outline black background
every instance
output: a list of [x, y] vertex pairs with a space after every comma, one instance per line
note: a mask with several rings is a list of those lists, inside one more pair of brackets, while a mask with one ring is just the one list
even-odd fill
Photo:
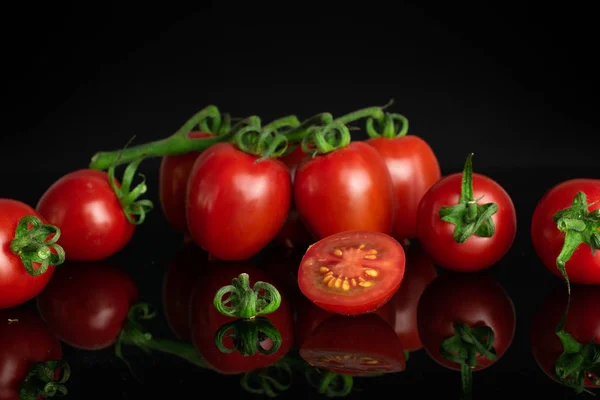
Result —
[[[516, 3], [450, 2], [424, 5], [410, 2], [273, 2], [198, 2], [191, 5], [176, 2], [150, 3], [21, 3], [6, 7], [2, 12], [5, 113], [0, 141], [0, 169], [3, 173], [0, 196], [19, 199], [34, 206], [46, 187], [63, 174], [86, 166], [95, 151], [120, 149], [135, 134], [135, 144], [164, 137], [175, 131], [192, 114], [211, 103], [236, 116], [258, 115], [266, 121], [293, 113], [302, 119], [325, 110], [336, 115], [395, 99], [393, 110], [409, 117], [411, 133], [426, 139], [437, 154], [444, 174], [460, 170], [467, 152], [475, 152], [474, 169], [492, 176], [512, 194], [518, 212], [519, 230], [513, 250], [492, 271], [510, 293], [517, 308], [519, 326], [516, 339], [501, 363], [477, 375], [475, 389], [499, 398], [521, 392], [554, 398], [570, 393], [546, 378], [532, 360], [526, 335], [528, 319], [557, 280], [541, 266], [531, 248], [528, 226], [535, 203], [548, 188], [566, 178], [598, 176], [596, 117], [596, 39], [591, 10], [574, 4], [556, 6]], [[148, 298], [159, 301], [160, 268], [173, 256], [181, 240], [156, 213], [153, 221], [139, 229], [132, 244], [114, 259], [131, 270]], [[81, 353], [65, 349], [79, 370], [74, 373], [73, 398], [125, 391], [121, 398], [135, 398], [147, 390], [130, 381], [108, 352]], [[365, 381], [365, 390], [378, 394], [390, 389], [399, 396], [404, 391], [441, 395], [459, 388], [456, 374], [439, 368], [422, 353], [414, 358], [415, 367], [401, 378]], [[238, 393], [233, 380], [193, 371], [166, 358], [153, 376], [152, 390], [167, 389], [178, 395], [192, 389], [206, 390], [208, 382], [231, 394]], [[158, 158], [142, 164], [151, 186], [149, 197], [157, 204], [156, 177]], [[157, 252], [147, 254], [149, 241], [163, 245]], [[297, 387], [289, 396], [311, 392]]]

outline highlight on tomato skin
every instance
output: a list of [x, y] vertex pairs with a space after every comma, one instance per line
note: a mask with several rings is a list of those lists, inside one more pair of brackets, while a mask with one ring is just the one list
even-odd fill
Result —
[[372, 374], [401, 372], [405, 370], [406, 364], [403, 346], [389, 323], [374, 313], [357, 316], [332, 315], [319, 325], [302, 344], [299, 351], [301, 357], [311, 365], [320, 368], [339, 374], [355, 376], [367, 376]]
[[[561, 382], [555, 370], [560, 364], [561, 355], [565, 350], [561, 338], [556, 334], [559, 323], [567, 310], [568, 296], [567, 288], [563, 285], [555, 287], [536, 311], [530, 322], [529, 339], [533, 356], [538, 365], [548, 377], [557, 382], [569, 385], [575, 389], [578, 385], [581, 389], [587, 388], [591, 389], [600, 388], [600, 384], [595, 384], [590, 378], [590, 369], [595, 367], [596, 371], [600, 371], [600, 361], [593, 366], [593, 361], [585, 358], [600, 353], [600, 314], [594, 306], [600, 303], [600, 287], [596, 286], [580, 284], [573, 284], [571, 288], [571, 298], [561, 335], [565, 334], [565, 339], [571, 341], [570, 345], [572, 353], [568, 357], [574, 359], [577, 354], [583, 355], [580, 366], [574, 370], [578, 375], [572, 374], [566, 377], [567, 381]], [[586, 349], [584, 345], [593, 346], [596, 350]], [[600, 379], [598, 373], [595, 379]]]
[[[251, 288], [258, 281], [273, 283], [272, 278], [266, 273], [250, 262], [228, 262], [216, 261], [208, 264], [204, 274], [200, 277], [193, 288], [191, 297], [190, 332], [192, 343], [198, 353], [211, 369], [222, 374], [240, 374], [271, 365], [282, 359], [293, 345], [293, 318], [290, 304], [285, 292], [280, 287], [276, 287], [281, 295], [281, 303], [275, 311], [264, 316], [280, 334], [282, 339], [280, 347], [276, 352], [266, 355], [259, 352], [250, 356], [244, 356], [238, 351], [227, 353], [221, 352], [215, 343], [215, 337], [218, 331], [224, 326], [237, 320], [236, 318], [223, 315], [215, 307], [213, 301], [218, 290], [224, 286], [230, 285], [233, 279], [244, 273], [248, 274]], [[235, 347], [232, 337], [223, 337], [223, 346], [230, 349]]]
[[402, 245], [389, 235], [380, 232], [360, 231], [345, 231], [327, 237], [310, 246], [301, 261], [298, 272], [298, 285], [303, 294], [319, 307], [331, 312], [344, 315], [357, 315], [375, 311], [389, 301], [402, 283], [405, 269], [405, 254]]

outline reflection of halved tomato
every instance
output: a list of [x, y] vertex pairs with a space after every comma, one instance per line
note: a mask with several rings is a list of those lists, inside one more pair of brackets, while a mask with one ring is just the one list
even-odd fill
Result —
[[[198, 280], [192, 292], [191, 299], [190, 333], [192, 338], [192, 343], [202, 358], [215, 370], [224, 374], [238, 374], [265, 367], [279, 361], [289, 350], [293, 341], [293, 322], [289, 303], [281, 287], [277, 287], [282, 299], [279, 307], [275, 312], [264, 315], [279, 332], [282, 338], [282, 342], [280, 348], [269, 356], [258, 352], [253, 355], [245, 356], [238, 351], [227, 353], [221, 352], [215, 343], [215, 334], [225, 325], [237, 319], [225, 316], [216, 309], [213, 303], [214, 296], [221, 287], [231, 285], [232, 279], [236, 278], [242, 273], [248, 273], [251, 287], [258, 281], [273, 283], [270, 276], [249, 262], [234, 263], [220, 262], [214, 262], [206, 265], [206, 270]], [[228, 336], [223, 338], [222, 344], [227, 348], [232, 349], [236, 347], [232, 338]]]
[[401, 244], [387, 234], [367, 231], [347, 231], [334, 234], [319, 241], [309, 247], [301, 262], [298, 273], [298, 285], [303, 294], [321, 308], [338, 314], [355, 315], [374, 311], [387, 302], [398, 289], [403, 279], [405, 266], [405, 255]]
[[406, 365], [403, 347], [399, 339], [389, 324], [377, 315], [368, 314], [357, 316], [344, 316], [336, 315], [332, 316], [319, 325], [314, 331], [304, 342], [300, 349], [300, 356], [313, 366], [324, 368], [334, 373], [358, 376], [379, 373], [388, 373], [404, 371]]
[[419, 335], [417, 324], [417, 308], [420, 297], [427, 285], [435, 279], [437, 275], [436, 270], [432, 262], [420, 246], [413, 244], [406, 249], [406, 266], [405, 273], [402, 284], [392, 299], [387, 303], [392, 305], [395, 314], [394, 323], [395, 330], [399, 337], [405, 350], [408, 351], [415, 351], [423, 348]]
[[[561, 285], [555, 289], [545, 300], [534, 316], [531, 323], [530, 340], [533, 356], [540, 367], [551, 379], [558, 381], [555, 371], [555, 364], [565, 349], [555, 331], [567, 307], [568, 294], [565, 286]], [[574, 285], [571, 288], [571, 300], [567, 316], [564, 323], [564, 332], [570, 334], [575, 341], [582, 345], [593, 342], [600, 346], [600, 314], [596, 308], [600, 301], [600, 286]], [[584, 374], [584, 386], [588, 388], [596, 388], [600, 386], [594, 384], [588, 376]], [[600, 372], [600, 362], [595, 366]]]

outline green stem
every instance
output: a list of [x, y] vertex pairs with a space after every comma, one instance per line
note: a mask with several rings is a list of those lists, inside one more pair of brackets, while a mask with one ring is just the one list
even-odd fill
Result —
[[459, 204], [452, 206], [444, 206], [440, 208], [439, 213], [440, 218], [445, 221], [455, 225], [454, 234], [454, 240], [459, 244], [464, 243], [467, 239], [473, 235], [481, 237], [489, 238], [493, 236], [495, 232], [495, 226], [492, 217], [498, 210], [498, 205], [495, 203], [477, 204], [480, 199], [474, 199], [472, 177], [473, 172], [472, 165], [472, 159], [473, 153], [470, 153], [465, 163], [462, 176], [461, 192]]
[[301, 124], [296, 115], [290, 115], [273, 121], [263, 127], [263, 131], [268, 132], [276, 131], [280, 129], [285, 127], [294, 128], [298, 127]]
[[[38, 218], [34, 216], [26, 216], [20, 219], [16, 229], [14, 238], [10, 244], [11, 251], [15, 254], [20, 257], [24, 267], [31, 276], [38, 276], [44, 274], [50, 266], [57, 266], [61, 264], [65, 261], [65, 253], [63, 248], [57, 244], [61, 234], [60, 228], [49, 224], [45, 224]], [[33, 263], [38, 263], [40, 267], [34, 268]]]
[[[89, 167], [90, 169], [104, 170], [112, 166], [131, 162], [137, 159], [148, 157], [154, 157], [187, 153], [204, 150], [214, 144], [232, 139], [233, 134], [223, 132], [221, 115], [217, 107], [211, 105], [198, 112], [187, 121], [172, 135], [164, 139], [136, 146], [130, 147], [121, 151], [99, 152], [92, 157]], [[208, 138], [196, 139], [189, 139], [188, 134], [197, 126], [201, 126], [208, 127], [207, 122], [208, 119], [214, 120], [211, 129], [213, 129], [212, 133], [220, 133], [223, 135]], [[224, 121], [231, 121], [228, 117]]]
[[298, 126], [289, 130], [282, 132], [287, 138], [290, 143], [296, 143], [302, 141], [307, 134], [310, 129], [316, 126], [322, 126], [330, 124], [334, 121], [332, 114], [328, 113], [320, 113], [309, 118], [304, 121]]
[[377, 106], [365, 108], [349, 113], [335, 119], [336, 121], [345, 125], [360, 119], [365, 118], [372, 118], [379, 121], [383, 120], [384, 116], [384, 110], [389, 107], [393, 104], [393, 98], [385, 105], [381, 107]]
[[376, 138], [383, 137], [392, 139], [404, 136], [407, 134], [409, 125], [407, 118], [400, 114], [390, 113], [385, 113], [383, 120], [377, 120], [373, 118], [368, 118], [366, 122], [366, 130], [370, 138]]
[[[335, 121], [323, 127], [312, 127], [302, 141], [302, 148], [305, 153], [309, 154], [313, 154], [313, 157], [319, 154], [326, 154], [343, 148], [349, 145], [351, 141], [351, 136], [347, 127], [343, 124], [337, 121]], [[310, 144], [314, 144], [314, 149], [311, 148]]]
[[142, 181], [132, 189], [131, 187], [138, 167], [143, 159], [141, 158], [130, 163], [125, 170], [120, 187], [117, 183], [115, 176], [115, 165], [109, 167], [108, 172], [109, 183], [119, 201], [127, 219], [131, 224], [138, 225], [142, 224], [145, 220], [147, 214], [152, 210], [154, 206], [151, 200], [145, 199], [138, 200], [138, 197], [147, 192], [147, 186], [145, 182], [145, 175], [139, 174]]
[[473, 372], [472, 368], [465, 364], [461, 364], [461, 385], [462, 389], [461, 398], [463, 400], [472, 400]]
[[[242, 273], [238, 277], [233, 279], [231, 285], [227, 285], [219, 289], [215, 295], [213, 302], [216, 309], [222, 314], [231, 317], [248, 319], [253, 318], [259, 315], [265, 315], [273, 312], [278, 309], [281, 303], [281, 296], [277, 289], [272, 285], [258, 280], [251, 289], [248, 274]], [[229, 298], [223, 300], [223, 297], [229, 293]]]
[[[68, 391], [65, 385], [70, 376], [70, 368], [67, 362], [60, 360], [55, 360], [46, 362], [39, 362], [33, 365], [19, 390], [19, 400], [37, 400], [41, 398], [67, 395]], [[56, 371], [59, 371], [58, 379], [55, 378]]]
[[[259, 317], [251, 320], [238, 319], [229, 323], [223, 324], [216, 333], [214, 339], [216, 347], [223, 353], [229, 354], [237, 351], [244, 356], [253, 356], [258, 352], [265, 355], [269, 355], [278, 351], [282, 343], [282, 338], [280, 333], [277, 328], [273, 326], [269, 319], [263, 317]], [[222, 340], [226, 337], [231, 337], [234, 345], [233, 349], [226, 347]], [[270, 348], [264, 348], [261, 343], [270, 338], [272, 345]]]

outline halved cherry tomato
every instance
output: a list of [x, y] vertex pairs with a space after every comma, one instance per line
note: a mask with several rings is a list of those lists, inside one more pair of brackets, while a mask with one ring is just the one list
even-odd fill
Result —
[[[191, 316], [190, 323], [192, 342], [201, 357], [209, 364], [212, 369], [224, 374], [239, 374], [268, 366], [278, 361], [286, 355], [293, 343], [293, 322], [290, 304], [281, 288], [277, 287], [282, 299], [279, 308], [275, 311], [264, 316], [278, 330], [282, 340], [280, 348], [272, 354], [266, 355], [259, 352], [252, 355], [244, 356], [238, 351], [227, 353], [221, 352], [215, 342], [215, 335], [224, 325], [237, 320], [220, 313], [213, 304], [214, 296], [221, 287], [231, 284], [233, 278], [237, 278], [242, 273], [248, 273], [251, 287], [258, 281], [273, 283], [270, 276], [249, 262], [237, 263], [229, 263], [217, 261], [207, 265], [206, 269], [199, 279], [192, 292], [191, 303]], [[229, 349], [235, 348], [233, 340], [230, 336], [225, 336], [222, 343]]]
[[417, 309], [419, 300], [426, 287], [436, 278], [437, 274], [435, 267], [429, 257], [416, 242], [406, 248], [406, 265], [404, 277], [401, 285], [395, 295], [388, 303], [393, 307], [394, 315], [393, 325], [405, 350], [411, 352], [421, 349], [422, 345], [419, 334], [417, 322]]
[[510, 346], [514, 337], [516, 321], [516, 316], [513, 302], [507, 293], [498, 282], [486, 274], [479, 273], [469, 274], [447, 273], [437, 277], [425, 289], [420, 298], [417, 310], [417, 316], [419, 336], [426, 351], [436, 362], [452, 370], [461, 370], [460, 364], [445, 358], [440, 351], [441, 343], [455, 335], [455, 324], [463, 324], [471, 328], [488, 326], [493, 331], [496, 356], [495, 360], [491, 360], [477, 353], [475, 371], [483, 369], [498, 361]]
[[[188, 180], [194, 163], [202, 152], [193, 152], [189, 153], [164, 156], [161, 161], [159, 173], [159, 196], [163, 212], [170, 225], [178, 231], [185, 234], [188, 232], [186, 214], [185, 200]], [[199, 138], [204, 138], [214, 136], [212, 133], [197, 131], [192, 131], [187, 136], [192, 139]]]
[[[572, 179], [558, 184], [549, 190], [539, 201], [534, 211], [531, 226], [531, 235], [534, 248], [538, 256], [546, 267], [555, 275], [562, 278], [562, 274], [557, 267], [557, 259], [565, 242], [565, 232], [560, 231], [557, 226], [557, 222], [553, 219], [557, 212], [571, 207], [578, 192], [582, 192], [586, 195], [589, 212], [600, 209], [600, 179]], [[593, 253], [589, 244], [581, 243], [565, 264], [565, 269], [569, 278], [570, 282], [582, 284], [600, 284], [600, 250]], [[600, 236], [600, 224], [596, 224], [596, 229]]]
[[383, 137], [369, 139], [365, 142], [376, 149], [384, 160], [391, 175], [394, 191], [395, 203], [394, 222], [392, 232], [392, 236], [399, 240], [417, 237], [417, 210], [421, 199], [430, 187], [441, 178], [441, 171], [437, 157], [427, 142], [417, 136], [408, 135], [390, 139]]
[[347, 316], [335, 315], [328, 318], [318, 326], [304, 342], [300, 349], [300, 356], [312, 365], [339, 374], [358, 376], [379, 373], [389, 373], [405, 371], [406, 364], [404, 350], [398, 337], [388, 323], [378, 316], [373, 314], [356, 316]]
[[166, 320], [175, 337], [187, 341], [191, 340], [190, 333], [190, 299], [193, 287], [208, 262], [209, 255], [204, 251], [192, 243], [185, 246], [174, 258], [168, 265], [163, 278], [162, 294], [163, 308]]
[[[62, 351], [60, 343], [56, 337], [51, 333], [46, 325], [33, 310], [25, 306], [21, 306], [0, 311], [0, 400], [21, 400], [19, 393], [26, 378], [36, 363], [45, 363], [51, 361], [60, 361], [62, 357]], [[55, 370], [54, 380], [58, 379], [60, 370]], [[44, 382], [40, 380], [37, 389], [42, 390]], [[35, 392], [27, 394], [37, 394]], [[35, 382], [35, 378], [31, 380]]]
[[291, 181], [288, 168], [280, 160], [269, 158], [257, 163], [259, 157], [248, 154], [238, 149], [231, 143], [217, 143], [202, 153], [195, 162], [188, 184], [187, 197], [187, 219], [191, 237], [199, 245], [219, 260], [246, 260], [256, 255], [274, 238], [283, 225], [291, 204]]
[[335, 234], [317, 242], [308, 249], [301, 262], [298, 273], [298, 285], [303, 294], [321, 308], [338, 314], [355, 315], [374, 311], [386, 303], [398, 289], [403, 279], [405, 267], [405, 256], [402, 245], [390, 236], [379, 232], [357, 231], [348, 231]]
[[[555, 371], [555, 364], [565, 349], [556, 333], [558, 325], [566, 310], [568, 299], [567, 288], [561, 285], [553, 290], [536, 312], [530, 323], [530, 341], [533, 355], [537, 363], [547, 376], [559, 383]], [[564, 324], [564, 332], [570, 335], [577, 342], [582, 345], [593, 343], [600, 346], [600, 315], [596, 308], [600, 301], [600, 287], [574, 284], [571, 288], [571, 299], [568, 312]], [[600, 385], [595, 385], [587, 374], [590, 370], [582, 370], [584, 387], [597, 389]], [[600, 379], [600, 361], [596, 366], [596, 379]], [[575, 360], [575, 353], [571, 358]]]
[[304, 158], [296, 170], [294, 182], [294, 201], [299, 214], [309, 230], [319, 239], [341, 232], [351, 230], [361, 230], [379, 232], [390, 234], [393, 222], [394, 204], [392, 181], [385, 162], [374, 148], [362, 142], [352, 142], [348, 146], [326, 154]]
[[137, 300], [138, 291], [132, 278], [120, 269], [104, 263], [67, 263], [56, 270], [53, 278], [45, 289], [37, 298], [37, 306], [40, 314], [52, 332], [62, 341], [76, 348], [87, 350], [97, 350], [111, 346], [116, 340], [126, 320], [131, 305]]

